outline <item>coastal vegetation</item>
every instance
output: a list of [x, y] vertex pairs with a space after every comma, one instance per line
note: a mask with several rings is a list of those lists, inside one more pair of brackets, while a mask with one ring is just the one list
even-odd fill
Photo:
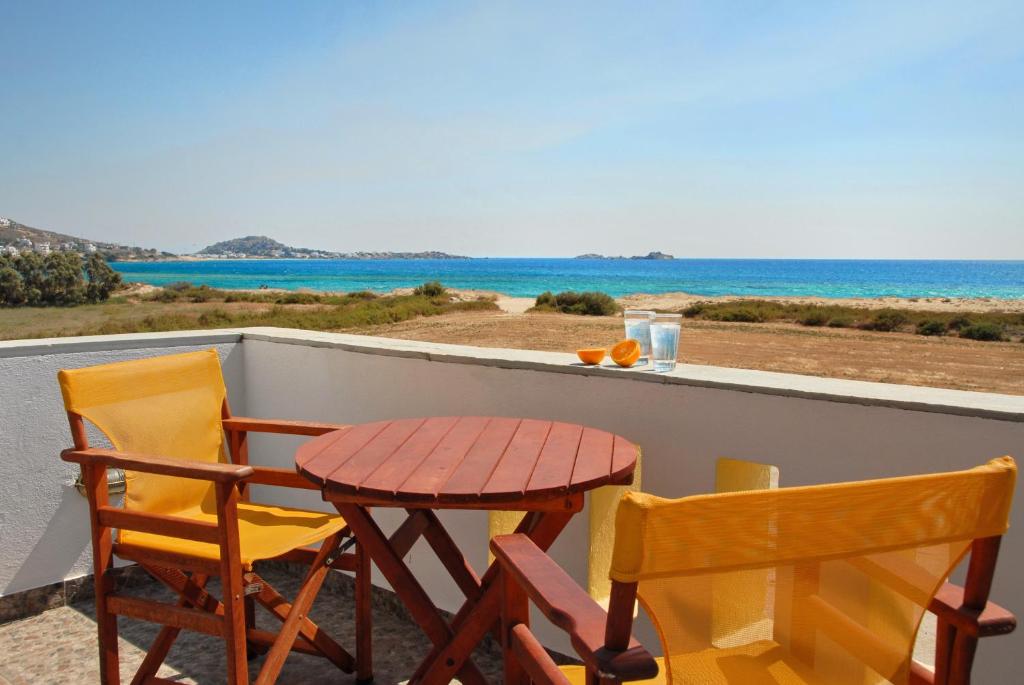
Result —
[[1024, 337], [1024, 313], [978, 312], [968, 314], [895, 308], [873, 309], [840, 305], [805, 303], [790, 303], [751, 299], [722, 302], [697, 302], [680, 311], [686, 318], [725, 322], [754, 323], [793, 323], [810, 327], [853, 328], [870, 331], [889, 332], [913, 332], [925, 336], [957, 336], [973, 340], [992, 341], [1019, 339]]
[[75, 308], [77, 316], [54, 317], [54, 325], [28, 329], [33, 317], [10, 319], [0, 326], [0, 338], [48, 337], [257, 326], [268, 326], [333, 331], [391, 324], [415, 318], [469, 311], [490, 311], [498, 309], [492, 299], [458, 300], [445, 294], [377, 295], [366, 291], [339, 295], [304, 293], [226, 291], [187, 283], [176, 283], [139, 297], [122, 295], [102, 304]]
[[[543, 298], [538, 313], [525, 314], [507, 299], [446, 289], [442, 284], [425, 283], [403, 295], [380, 295], [367, 291], [338, 294], [300, 291], [224, 290], [182, 282], [159, 288], [134, 284], [114, 292], [107, 301], [60, 307], [0, 307], [0, 339], [10, 339], [253, 326], [279, 326], [478, 346], [571, 352], [582, 347], [609, 347], [622, 338], [622, 319], [613, 315], [583, 316], [561, 313], [555, 293]], [[1024, 347], [1019, 314], [946, 306], [946, 312], [913, 311], [924, 303], [911, 303], [886, 310], [830, 305], [792, 307], [781, 316], [776, 301], [758, 305], [702, 301], [699, 315], [694, 307], [681, 335], [680, 357], [689, 363], [1024, 395]], [[653, 304], [627, 300], [630, 306], [652, 309]], [[893, 333], [878, 330], [899, 324]], [[744, 314], [730, 314], [730, 306]], [[679, 311], [681, 304], [664, 309]]]
[[537, 297], [534, 306], [530, 311], [555, 311], [570, 314], [596, 316], [609, 316], [619, 312], [621, 308], [613, 298], [604, 292], [586, 292], [564, 291], [557, 294], [546, 291]]
[[43, 256], [34, 252], [28, 252], [19, 256], [0, 255], [0, 306], [15, 307], [71, 306], [105, 301], [121, 283], [121, 277], [97, 254], [91, 254], [84, 262], [80, 255], [74, 252], [56, 252]]

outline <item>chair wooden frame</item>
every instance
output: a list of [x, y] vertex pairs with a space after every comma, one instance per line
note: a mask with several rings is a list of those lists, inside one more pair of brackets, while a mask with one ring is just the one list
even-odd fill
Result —
[[[324, 657], [348, 674], [355, 670], [359, 682], [372, 681], [371, 619], [369, 557], [357, 541], [352, 552], [341, 553], [346, 538], [354, 539], [348, 526], [325, 539], [319, 548], [299, 547], [275, 559], [309, 566], [295, 600], [290, 604], [254, 571], [245, 572], [240, 557], [237, 504], [249, 500], [248, 485], [255, 484], [312, 490], [320, 489], [292, 470], [248, 465], [248, 434], [252, 432], [304, 436], [319, 436], [348, 426], [322, 423], [233, 417], [226, 398], [220, 411], [231, 463], [210, 463], [89, 447], [83, 416], [67, 412], [75, 448], [62, 451], [61, 459], [80, 464], [89, 505], [93, 552], [96, 613], [99, 637], [100, 679], [104, 685], [120, 683], [117, 615], [157, 622], [163, 626], [131, 682], [135, 685], [175, 682], [155, 676], [182, 628], [223, 637], [226, 643], [228, 684], [245, 685], [249, 682], [247, 662], [250, 655], [267, 654], [255, 684], [273, 684], [291, 650]], [[109, 505], [107, 467], [210, 481], [216, 494], [217, 524], [179, 517], [127, 510]], [[355, 573], [356, 656], [352, 656], [308, 618], [308, 611], [331, 568]], [[177, 605], [126, 596], [117, 592], [111, 572], [114, 556], [133, 561], [179, 596]], [[133, 530], [217, 544], [220, 548], [220, 562], [188, 555], [156, 551], [113, 541], [112, 528]], [[276, 633], [255, 628], [256, 605], [262, 606], [283, 623]], [[211, 576], [221, 577], [222, 596], [219, 601], [204, 590]]]
[[[631, 635], [638, 584], [613, 581], [609, 605], [607, 612], [525, 535], [498, 536], [490, 543], [499, 565], [502, 590], [501, 632], [506, 685], [516, 685], [530, 682], [547, 685], [571, 685], [568, 680], [529, 629], [529, 602], [534, 603], [546, 618], [569, 635], [572, 644], [587, 669], [587, 683], [620, 682], [653, 678], [659, 669], [655, 660]], [[1001, 537], [992, 537], [973, 540], [965, 587], [945, 583], [927, 608], [938, 617], [935, 672], [912, 662], [910, 685], [969, 685], [978, 638], [1011, 633], [1017, 624], [1012, 613], [988, 600]]]

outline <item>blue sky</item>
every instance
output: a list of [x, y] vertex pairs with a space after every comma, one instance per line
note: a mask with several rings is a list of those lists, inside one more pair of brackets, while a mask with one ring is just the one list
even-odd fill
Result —
[[40, 227], [101, 239], [187, 252], [238, 234], [266, 234], [290, 244], [349, 251], [438, 249], [473, 255], [560, 256], [592, 251], [630, 254], [657, 249], [697, 257], [1024, 258], [1024, 2], [734, 3], [341, 3], [55, 3], [0, 0], [0, 214]]

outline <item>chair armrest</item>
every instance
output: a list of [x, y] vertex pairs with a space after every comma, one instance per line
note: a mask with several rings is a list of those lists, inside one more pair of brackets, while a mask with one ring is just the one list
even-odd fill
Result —
[[984, 637], [1011, 633], [1016, 627], [1016, 619], [1012, 613], [991, 601], [980, 611], [963, 606], [964, 588], [947, 582], [940, 589], [929, 605], [928, 610], [959, 629], [979, 637]]
[[320, 491], [321, 487], [298, 473], [293, 469], [259, 466], [252, 466], [254, 474], [246, 479], [246, 484], [254, 484]]
[[318, 436], [338, 430], [347, 429], [349, 425], [301, 421], [249, 418], [251, 417], [230, 417], [222, 420], [223, 429], [228, 432], [248, 432], [271, 433], [293, 435]]
[[251, 466], [214, 462], [205, 462], [96, 448], [83, 450], [68, 449], [61, 452], [61, 458], [65, 461], [84, 465], [91, 464], [100, 464], [105, 466], [163, 475], [212, 481], [222, 483], [231, 483], [241, 481], [253, 475], [254, 470]]
[[519, 584], [548, 620], [569, 634], [572, 645], [586, 665], [596, 672], [604, 673], [624, 681], [649, 679], [657, 675], [658, 667], [652, 655], [635, 640], [631, 639], [625, 651], [610, 651], [603, 646], [608, 614], [552, 560], [525, 535], [515, 534], [495, 537], [490, 544], [503, 573], [508, 573]]

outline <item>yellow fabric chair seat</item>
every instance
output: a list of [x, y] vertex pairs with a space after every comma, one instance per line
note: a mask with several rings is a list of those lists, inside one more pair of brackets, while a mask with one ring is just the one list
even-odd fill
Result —
[[[801, 666], [779, 645], [773, 641], [764, 640], [733, 648], [713, 648], [671, 657], [673, 685], [824, 685], [823, 681], [808, 673], [806, 668]], [[584, 666], [563, 666], [559, 669], [565, 674], [573, 685], [586, 685]], [[659, 672], [655, 678], [636, 682], [648, 685], [664, 685], [667, 681], [667, 672], [664, 657], [657, 657]]]
[[[254, 561], [277, 557], [294, 549], [316, 543], [345, 527], [345, 520], [339, 515], [285, 507], [240, 502], [237, 506], [241, 563], [249, 571]], [[220, 561], [220, 547], [214, 544], [136, 531], [122, 530], [118, 542], [155, 550], [187, 555], [213, 561]], [[216, 511], [193, 507], [168, 514], [204, 522], [217, 523]]]

